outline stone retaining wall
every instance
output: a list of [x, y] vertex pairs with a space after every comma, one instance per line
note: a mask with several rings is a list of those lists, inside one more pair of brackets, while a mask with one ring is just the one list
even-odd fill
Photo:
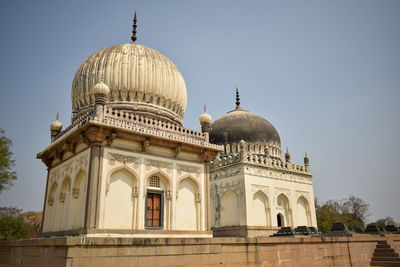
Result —
[[400, 247], [400, 235], [375, 236], [371, 235], [355, 235], [351, 237], [292, 237], [220, 238], [117, 238], [112, 237], [102, 238], [69, 237], [36, 239], [21, 241], [0, 242], [0, 266], [44, 266], [48, 267], [66, 266], [70, 267], [87, 266], [105, 267], [112, 266], [261, 266], [369, 266], [372, 255], [378, 241], [385, 240], [399, 253]]

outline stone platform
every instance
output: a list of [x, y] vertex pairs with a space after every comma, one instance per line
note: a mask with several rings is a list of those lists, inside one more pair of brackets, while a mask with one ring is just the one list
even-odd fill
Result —
[[369, 266], [378, 242], [385, 241], [398, 253], [400, 249], [400, 235], [389, 234], [384, 236], [359, 234], [349, 237], [314, 237], [310, 236], [298, 237], [272, 237], [236, 238], [227, 237], [209, 238], [114, 238], [76, 237], [68, 237], [33, 239], [29, 240], [0, 242], [0, 266], [44, 266], [49, 267], [66, 266], [70, 267], [87, 266], [105, 267], [112, 266], [255, 266]]

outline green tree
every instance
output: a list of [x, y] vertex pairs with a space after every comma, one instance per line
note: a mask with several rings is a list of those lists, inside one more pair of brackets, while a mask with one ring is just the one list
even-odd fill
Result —
[[340, 204], [339, 202], [334, 200], [330, 200], [326, 202], [321, 204], [316, 200], [315, 202], [316, 208], [316, 214], [318, 229], [322, 232], [326, 233], [330, 230], [333, 223], [340, 220]]
[[325, 233], [329, 231], [334, 222], [341, 221], [347, 225], [347, 226], [357, 230], [365, 228], [366, 222], [366, 217], [368, 217], [369, 205], [365, 201], [354, 196], [350, 195], [349, 198], [340, 200], [329, 200], [321, 204], [320, 205], [316, 199], [316, 213], [318, 228], [321, 232], [325, 232]]
[[5, 131], [0, 128], [0, 193], [4, 190], [8, 189], [13, 184], [13, 180], [17, 180], [16, 172], [12, 171], [12, 168], [15, 164], [15, 160], [13, 158], [13, 154], [10, 150], [10, 147], [12, 144], [11, 140], [4, 136], [4, 132]]
[[358, 229], [364, 229], [366, 225], [366, 219], [369, 215], [369, 205], [363, 200], [354, 196], [350, 195], [348, 199], [341, 200], [340, 210], [341, 209], [342, 220], [347, 226], [357, 230]]
[[388, 216], [388, 217], [383, 218], [376, 221], [376, 225], [379, 227], [384, 227], [388, 225], [393, 225], [397, 226], [398, 225], [394, 220], [392, 217]]
[[29, 226], [26, 222], [23, 216], [20, 214], [21, 210], [14, 207], [10, 207], [6, 208], [0, 208], [0, 240], [12, 240], [23, 239], [28, 238], [29, 234]]
[[32, 238], [36, 238], [40, 237], [42, 225], [42, 219], [43, 213], [41, 212], [30, 211], [20, 214], [24, 217], [25, 221], [29, 227], [29, 237]]

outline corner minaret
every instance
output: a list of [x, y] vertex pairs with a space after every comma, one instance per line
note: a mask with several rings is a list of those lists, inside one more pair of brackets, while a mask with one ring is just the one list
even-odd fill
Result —
[[212, 118], [206, 111], [206, 106], [204, 103], [204, 113], [200, 115], [199, 119], [201, 126], [201, 131], [207, 135], [207, 140], [208, 140], [210, 129], [211, 131], [210, 123], [211, 125]]
[[61, 122], [59, 120], [59, 112], [57, 112], [57, 114], [56, 121], [55, 121], [50, 124], [51, 138], [51, 142], [53, 142], [58, 134], [61, 132], [62, 126]]
[[287, 147], [286, 146], [285, 160], [287, 163], [290, 163], [290, 154]]

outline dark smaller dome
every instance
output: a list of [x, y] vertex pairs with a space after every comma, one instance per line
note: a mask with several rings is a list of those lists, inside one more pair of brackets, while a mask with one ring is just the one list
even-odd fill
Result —
[[218, 119], [211, 125], [210, 142], [215, 144], [236, 143], [240, 142], [242, 139], [247, 142], [260, 143], [277, 142], [280, 146], [280, 138], [278, 133], [274, 126], [262, 117], [243, 109], [238, 106], [235, 110], [229, 112]]

